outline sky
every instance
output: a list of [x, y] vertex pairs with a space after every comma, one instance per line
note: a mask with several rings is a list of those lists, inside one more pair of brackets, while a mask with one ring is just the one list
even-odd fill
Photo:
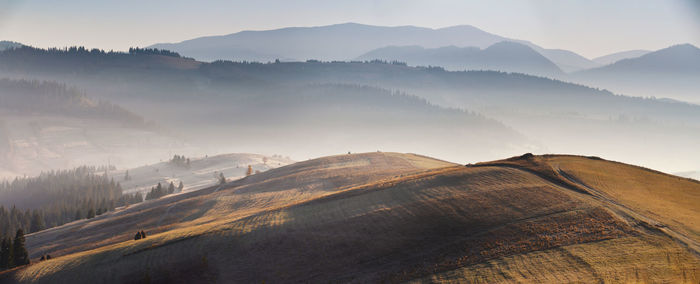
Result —
[[457, 0], [314, 0], [265, 0], [243, 1], [203, 0], [193, 1], [171, 0], [61, 0], [0, 0], [0, 40], [11, 40], [38, 47], [84, 46], [109, 50], [124, 50], [134, 46], [141, 47], [164, 42], [176, 42], [202, 36], [229, 34], [244, 30], [261, 30], [295, 26], [317, 26], [350, 22], [374, 25], [393, 26], [409, 25], [434, 28], [468, 24], [494, 34], [516, 39], [528, 40], [543, 47], [567, 49], [591, 58], [620, 51], [638, 49], [655, 50], [681, 43], [690, 43], [700, 47], [700, 0], [501, 0], [479, 1]]

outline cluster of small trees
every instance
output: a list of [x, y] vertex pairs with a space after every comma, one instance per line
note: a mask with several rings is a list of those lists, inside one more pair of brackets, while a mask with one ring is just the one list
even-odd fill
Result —
[[190, 166], [190, 159], [185, 157], [184, 155], [174, 155], [172, 159], [171, 158], [170, 163], [174, 164], [178, 166], [189, 168]]
[[0, 181], [0, 233], [6, 234], [21, 229], [25, 232], [34, 232], [84, 218], [91, 218], [109, 211], [113, 210], [117, 207], [141, 202], [143, 199], [140, 193], [123, 195], [121, 185], [106, 175], [99, 175], [95, 173], [97, 168], [84, 166], [69, 170], [45, 172], [36, 177], [15, 178], [13, 181]]
[[146, 235], [144, 231], [142, 229], [141, 231], [137, 231], [134, 237], [134, 241], [135, 240], [145, 239], [146, 237]]
[[148, 192], [146, 196], [146, 200], [158, 199], [159, 198], [169, 194], [177, 193], [182, 191], [184, 187], [184, 185], [181, 180], [179, 184], [176, 188], [173, 182], [170, 182], [167, 189], [163, 187], [161, 183], [159, 182], [156, 186], [151, 188], [150, 192]]
[[0, 243], [0, 270], [12, 268], [23, 265], [29, 264], [30, 260], [27, 251], [25, 247], [25, 242], [24, 233], [22, 229], [17, 229], [14, 239], [7, 237], [3, 237]]

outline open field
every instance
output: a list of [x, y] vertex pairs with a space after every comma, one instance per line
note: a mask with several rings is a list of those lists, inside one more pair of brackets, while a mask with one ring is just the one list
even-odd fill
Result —
[[[50, 253], [55, 258], [0, 275], [0, 279], [40, 283], [87, 282], [138, 282], [165, 283], [230, 282], [244, 283], [261, 282], [439, 282], [460, 281], [489, 283], [500, 282], [650, 282], [697, 283], [700, 279], [700, 259], [693, 243], [698, 242], [697, 229], [700, 183], [619, 163], [592, 158], [569, 156], [525, 156], [465, 167], [413, 154], [367, 153], [334, 156], [296, 163], [231, 182], [224, 186], [208, 188], [137, 205], [120, 211], [28, 235], [27, 244], [34, 259], [43, 253]], [[146, 230], [148, 238], [136, 241], [132, 240], [135, 230]], [[674, 202], [675, 212], [663, 211], [663, 202]]]

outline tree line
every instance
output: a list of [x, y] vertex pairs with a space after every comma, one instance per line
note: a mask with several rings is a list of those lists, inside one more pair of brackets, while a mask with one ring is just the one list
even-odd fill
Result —
[[81, 166], [76, 169], [45, 172], [36, 177], [28, 177], [16, 178], [11, 181], [7, 180], [0, 182], [0, 236], [6, 236], [19, 229], [28, 232], [34, 232], [60, 225], [80, 219], [91, 218], [113, 210], [117, 207], [138, 203], [143, 201], [142, 193], [123, 194], [121, 184], [105, 174], [96, 174], [96, 167]]
[[181, 180], [176, 188], [173, 182], [170, 182], [167, 188], [168, 189], [164, 188], [160, 182], [154, 187], [152, 187], [150, 191], [146, 194], [146, 200], [150, 200], [157, 199], [169, 194], [178, 193], [182, 191], [184, 187], [184, 185]]
[[169, 162], [177, 166], [188, 168], [190, 167], [190, 159], [186, 157], [183, 155], [177, 155], [177, 154], [173, 156], [173, 158]]

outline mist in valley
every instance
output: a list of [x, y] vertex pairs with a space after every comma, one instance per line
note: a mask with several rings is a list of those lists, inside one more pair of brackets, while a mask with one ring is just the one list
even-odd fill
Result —
[[[647, 280], [697, 280], [693, 258], [699, 250], [693, 203], [700, 174], [700, 53], [697, 38], [649, 41], [649, 36], [626, 44], [602, 41], [609, 33], [575, 49], [553, 48], [550, 38], [504, 31], [501, 24], [482, 27], [463, 24], [441, 25], [361, 23], [338, 20], [331, 23], [240, 27], [227, 33], [183, 33], [168, 43], [165, 34], [127, 48], [94, 48], [79, 39], [67, 45], [48, 45], [7, 38], [0, 45], [0, 281], [66, 281], [76, 273], [89, 274], [95, 282], [105, 277], [78, 253], [107, 254], [119, 270], [135, 270], [111, 281], [150, 281], [151, 277], [164, 283], [200, 275], [194, 282], [229, 282], [219, 275], [233, 275], [248, 281], [264, 280], [274, 269], [281, 282], [391, 282], [439, 277], [437, 273], [467, 273], [454, 270], [529, 252], [548, 253], [575, 245], [627, 240], [628, 251], [652, 247], [672, 255], [682, 278], [643, 278]], [[1, 270], [50, 260], [49, 253], [76, 261], [60, 270]], [[315, 260], [324, 272], [306, 271], [283, 260], [289, 250], [301, 260]], [[183, 259], [153, 262], [150, 253], [171, 244]], [[334, 254], [358, 257], [357, 265], [330, 261]], [[125, 259], [136, 259], [158, 268], [144, 272]], [[4, 253], [5, 246], [23, 243], [31, 250]], [[391, 233], [366, 243], [362, 238], [375, 230]], [[178, 261], [189, 261], [184, 271], [167, 276]], [[404, 253], [403, 243], [422, 253], [418, 256]], [[351, 228], [340, 239], [335, 227]], [[205, 247], [226, 247], [217, 252], [202, 252]], [[345, 271], [342, 277], [328, 276], [327, 271]], [[561, 32], [562, 27], [553, 27], [543, 34]], [[562, 46], [572, 38], [559, 35]], [[355, 243], [369, 248], [357, 253]], [[225, 254], [246, 256], [230, 260]], [[332, 254], [315, 252], [320, 246]], [[572, 278], [585, 283], [594, 278]]]

